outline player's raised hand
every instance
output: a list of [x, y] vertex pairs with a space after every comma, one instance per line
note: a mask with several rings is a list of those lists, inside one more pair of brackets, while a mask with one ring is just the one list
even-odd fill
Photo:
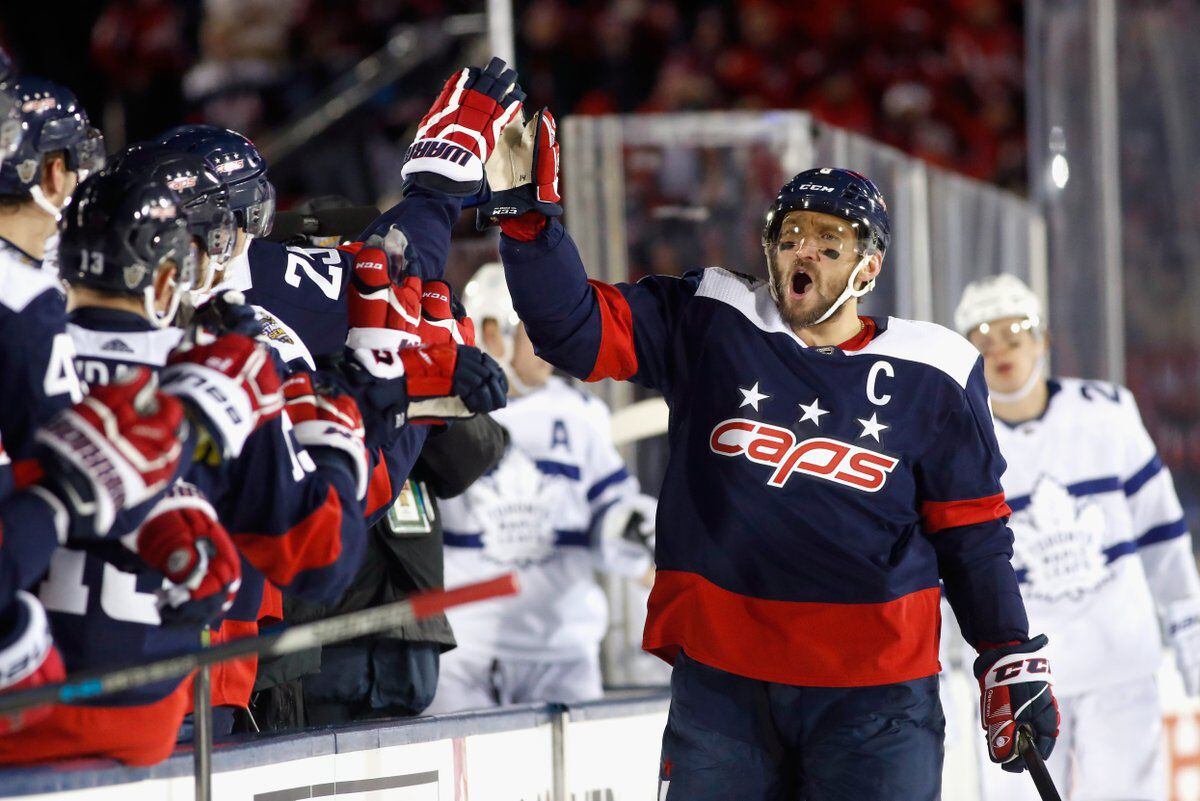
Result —
[[441, 342], [452, 342], [462, 345], [475, 346], [475, 330], [473, 321], [467, 315], [465, 309], [446, 282], [438, 280], [428, 280], [423, 283], [421, 301], [421, 313], [422, 319], [419, 333], [423, 344], [433, 344]]
[[366, 495], [369, 477], [364, 418], [354, 398], [337, 385], [331, 376], [324, 373], [296, 372], [283, 383], [283, 393], [286, 401], [285, 410], [293, 425], [293, 431], [297, 441], [309, 451], [325, 448], [339, 452], [348, 460], [356, 479], [357, 498], [363, 499]]
[[216, 336], [226, 333], [236, 333], [251, 337], [256, 337], [262, 335], [262, 324], [252, 307], [246, 303], [244, 294], [235, 290], [225, 290], [214, 294], [213, 297], [197, 308], [191, 322], [192, 326], [201, 327]]
[[177, 399], [158, 391], [151, 372], [139, 367], [108, 385], [97, 385], [81, 402], [57, 415], [36, 433], [37, 459], [44, 474], [36, 483], [53, 493], [69, 511], [66, 538], [84, 539], [107, 535], [119, 511], [142, 504], [165, 490], [175, 477], [181, 457], [180, 431], [186, 431], [183, 406]]
[[365, 243], [356, 243], [348, 248], [356, 253], [348, 294], [348, 332], [347, 347], [353, 352], [378, 350], [391, 351], [420, 343], [421, 305], [422, 282], [410, 269], [416, 257], [401, 229], [393, 227], [382, 237], [373, 237]]
[[200, 340], [206, 344], [187, 343], [172, 353], [161, 375], [163, 391], [184, 400], [199, 425], [225, 459], [240, 455], [246, 439], [262, 423], [277, 416], [283, 408], [280, 381], [269, 346], [241, 334], [229, 333], [216, 338], [206, 337]]
[[121, 540], [149, 566], [163, 574], [170, 583], [158, 592], [158, 609], [164, 624], [213, 622], [231, 607], [241, 582], [240, 558], [229, 535], [218, 520], [215, 511], [198, 489], [189, 484], [177, 482], [168, 494], [149, 513], [139, 528]]
[[492, 194], [490, 200], [480, 205], [478, 212], [480, 224], [502, 224], [505, 233], [510, 233], [505, 223], [533, 212], [544, 217], [560, 216], [563, 212], [559, 187], [560, 153], [556, 120], [548, 109], [543, 109], [524, 125], [515, 122], [506, 128], [491, 159], [487, 163], [487, 175]]
[[990, 759], [1012, 773], [1026, 770], [1025, 761], [1018, 750], [1018, 733], [1020, 729], [1028, 729], [1036, 749], [1043, 759], [1049, 757], [1058, 736], [1060, 718], [1057, 703], [1052, 691], [1052, 675], [1045, 654], [1048, 638], [1044, 635], [1039, 635], [1025, 642], [995, 647], [982, 652], [974, 662], [974, 672], [981, 689], [981, 720], [986, 736]]
[[494, 57], [485, 68], [472, 67], [461, 70], [450, 77], [439, 96], [420, 123], [415, 139], [406, 154], [402, 175], [407, 185], [416, 185], [453, 196], [466, 197], [478, 194], [483, 184], [485, 163], [491, 154], [501, 131], [519, 115], [525, 95], [517, 83], [517, 74], [500, 59]]

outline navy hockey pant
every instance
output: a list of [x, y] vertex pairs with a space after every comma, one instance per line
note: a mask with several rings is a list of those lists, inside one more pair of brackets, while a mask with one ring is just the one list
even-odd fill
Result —
[[671, 683], [672, 695], [668, 723], [663, 738], [658, 801], [936, 801], [940, 797], [944, 728], [936, 676], [889, 685], [846, 688], [797, 687], [750, 679], [705, 666], [681, 654], [676, 658]]

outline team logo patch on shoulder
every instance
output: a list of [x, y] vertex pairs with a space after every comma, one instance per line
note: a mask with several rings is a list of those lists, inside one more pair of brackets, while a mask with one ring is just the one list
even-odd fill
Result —
[[102, 345], [100, 349], [107, 352], [133, 353], [133, 350], [127, 343], [120, 339], [112, 339]]
[[263, 335], [268, 339], [286, 344], [295, 344], [295, 341], [278, 320], [271, 316], [264, 313], [260, 315], [260, 320], [263, 330]]
[[890, 473], [899, 463], [898, 459], [859, 446], [823, 436], [813, 437], [797, 442], [795, 434], [789, 429], [744, 418], [734, 418], [717, 423], [710, 436], [710, 450], [719, 455], [732, 458], [743, 457], [754, 463], [773, 468], [766, 482], [771, 487], [782, 488], [793, 474], [800, 474], [828, 481], [868, 493], [875, 493], [883, 487]]

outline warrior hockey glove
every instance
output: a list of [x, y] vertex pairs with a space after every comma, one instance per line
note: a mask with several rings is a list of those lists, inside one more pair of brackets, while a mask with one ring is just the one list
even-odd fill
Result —
[[348, 460], [356, 480], [357, 497], [361, 500], [366, 497], [369, 475], [364, 420], [354, 399], [339, 389], [326, 375], [297, 372], [283, 383], [283, 391], [286, 402], [285, 410], [293, 425], [293, 432], [297, 441], [311, 452], [320, 449], [332, 449]]
[[1020, 772], [1026, 768], [1024, 759], [1019, 752], [1017, 742], [1018, 731], [1026, 728], [1043, 759], [1049, 757], [1056, 741], [1060, 720], [1057, 702], [1052, 692], [1052, 675], [1044, 651], [1049, 639], [1044, 635], [1039, 635], [1026, 642], [1001, 646], [984, 651], [974, 662], [974, 672], [981, 689], [981, 721], [986, 734], [989, 755], [992, 761], [1001, 764], [1005, 771]]
[[[24, 591], [17, 591], [11, 604], [0, 618], [0, 693], [25, 690], [64, 681], [66, 674], [61, 656], [54, 644], [46, 613], [37, 598]], [[44, 706], [0, 717], [0, 736], [9, 734], [42, 719], [52, 710], [52, 706]]]
[[66, 538], [75, 540], [107, 535], [118, 513], [147, 501], [167, 488], [178, 469], [182, 448], [178, 435], [185, 430], [183, 408], [179, 401], [156, 390], [151, 372], [139, 367], [111, 384], [95, 386], [84, 400], [52, 419], [35, 434], [39, 449], [36, 455], [44, 474], [38, 483], [66, 507], [68, 520]]
[[415, 185], [453, 196], [468, 197], [478, 194], [483, 187], [484, 165], [491, 154], [501, 131], [519, 115], [525, 95], [516, 83], [517, 74], [498, 58], [493, 58], [484, 70], [474, 67], [461, 70], [448, 80], [441, 93], [419, 125], [415, 140], [406, 153], [401, 173], [407, 187]]
[[[517, 220], [531, 211], [548, 218], [558, 216], [563, 212], [559, 187], [560, 148], [557, 138], [557, 124], [549, 109], [543, 109], [526, 124], [513, 123], [504, 130], [493, 157], [488, 161], [486, 169], [492, 194], [490, 200], [480, 205], [477, 213], [481, 226], [499, 223], [506, 234]], [[516, 223], [522, 229], [528, 226]]]
[[462, 345], [475, 346], [475, 330], [473, 321], [466, 314], [464, 307], [445, 282], [438, 280], [426, 280], [423, 285], [421, 299], [422, 320], [418, 331], [423, 344], [433, 344], [441, 342], [452, 342]]
[[1168, 637], [1168, 641], [1174, 652], [1177, 667], [1183, 679], [1185, 690], [1190, 697], [1200, 696], [1200, 599], [1194, 598], [1174, 602], [1167, 606], [1164, 620]]
[[163, 624], [214, 622], [231, 607], [241, 582], [240, 558], [227, 532], [218, 521], [215, 510], [194, 486], [179, 481], [150, 512], [141, 527], [121, 540], [147, 564], [164, 575], [170, 584], [158, 591], [158, 607]]
[[398, 348], [420, 344], [418, 329], [421, 323], [421, 297], [422, 287], [420, 278], [409, 273], [409, 266], [414, 262], [414, 254], [402, 230], [392, 227], [383, 238], [373, 237], [365, 243], [348, 246], [356, 255], [348, 293], [348, 332], [347, 347], [353, 350], [376, 350], [393, 351]]
[[230, 333], [221, 336], [208, 344], [188, 344], [172, 353], [162, 373], [162, 390], [187, 402], [203, 430], [224, 459], [239, 456], [247, 438], [261, 423], [278, 415], [283, 407], [279, 377], [268, 346], [243, 335]]

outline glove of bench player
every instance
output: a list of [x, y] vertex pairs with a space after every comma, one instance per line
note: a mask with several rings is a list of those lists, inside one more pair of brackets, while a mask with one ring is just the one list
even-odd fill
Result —
[[[65, 680], [66, 673], [60, 653], [54, 644], [46, 613], [39, 600], [28, 592], [18, 590], [9, 606], [0, 617], [0, 672], [0, 693], [22, 691]], [[33, 723], [49, 714], [53, 707], [48, 705], [0, 716], [0, 736], [9, 734]]]
[[468, 197], [479, 194], [484, 184], [484, 165], [493, 151], [499, 133], [519, 115], [525, 95], [516, 82], [517, 74], [498, 58], [493, 58], [484, 69], [472, 67], [461, 70], [450, 77], [439, 96], [420, 123], [414, 141], [407, 151], [401, 173], [406, 188], [415, 185], [456, 197]]
[[285, 411], [293, 425], [293, 432], [297, 442], [311, 452], [320, 449], [332, 449], [347, 459], [355, 477], [357, 497], [361, 500], [366, 496], [369, 477], [369, 467], [365, 442], [365, 423], [355, 400], [340, 388], [325, 373], [296, 372], [284, 382]]
[[188, 343], [172, 353], [161, 375], [163, 391], [185, 401], [201, 429], [223, 458], [234, 458], [240, 454], [246, 439], [261, 423], [278, 415], [283, 407], [279, 377], [268, 346], [242, 334], [227, 333], [206, 344]]
[[1039, 635], [1026, 642], [1001, 646], [984, 651], [975, 659], [974, 672], [981, 689], [981, 722], [985, 731], [990, 759], [1012, 773], [1026, 770], [1025, 761], [1018, 750], [1018, 732], [1026, 729], [1042, 759], [1048, 758], [1057, 739], [1060, 720], [1057, 702], [1052, 691], [1052, 675], [1044, 651], [1049, 639], [1044, 635]]
[[407, 412], [409, 421], [418, 424], [434, 424], [496, 410], [506, 405], [508, 385], [504, 371], [494, 359], [477, 347], [440, 343], [400, 351], [405, 370], [409, 403]]
[[480, 205], [477, 214], [479, 228], [500, 223], [503, 233], [518, 239], [532, 239], [545, 224], [544, 218], [559, 216], [563, 212], [559, 187], [560, 147], [557, 138], [557, 124], [549, 109], [543, 109], [526, 124], [513, 123], [505, 129], [486, 168], [492, 194], [490, 200]]
[[421, 296], [421, 321], [418, 331], [422, 343], [429, 344], [444, 342], [453, 342], [460, 345], [475, 346], [475, 330], [473, 321], [466, 314], [465, 309], [446, 282], [439, 280], [426, 280], [423, 284]]
[[1200, 598], [1191, 598], [1174, 602], [1167, 606], [1164, 619], [1169, 644], [1174, 652], [1176, 665], [1182, 677], [1186, 693], [1193, 698], [1200, 694]]
[[262, 325], [253, 308], [246, 303], [244, 294], [235, 290], [224, 290], [216, 294], [210, 299], [197, 308], [191, 322], [191, 326], [203, 328], [216, 336], [228, 333], [234, 333], [253, 338], [261, 336], [263, 332]]
[[158, 591], [158, 609], [164, 625], [214, 622], [231, 607], [241, 583], [240, 558], [230, 536], [218, 520], [216, 512], [198, 489], [189, 484], [177, 482], [160, 502], [154, 506], [138, 529], [122, 538], [122, 542], [150, 567], [164, 575], [168, 584]]
[[65, 531], [60, 533], [61, 540], [77, 540], [106, 536], [114, 523], [117, 513], [148, 501], [169, 487], [178, 469], [182, 452], [179, 433], [186, 430], [183, 407], [178, 400], [157, 390], [151, 372], [139, 367], [111, 384], [95, 386], [81, 402], [57, 415], [36, 432], [37, 461], [43, 472], [36, 485], [50, 492], [66, 509]]
[[410, 273], [409, 268], [415, 261], [415, 254], [400, 228], [391, 227], [383, 238], [373, 237], [365, 243], [349, 246], [356, 256], [347, 297], [349, 329], [346, 346], [352, 350], [370, 350], [393, 351], [399, 348], [421, 344], [418, 329], [421, 324], [421, 278]]

